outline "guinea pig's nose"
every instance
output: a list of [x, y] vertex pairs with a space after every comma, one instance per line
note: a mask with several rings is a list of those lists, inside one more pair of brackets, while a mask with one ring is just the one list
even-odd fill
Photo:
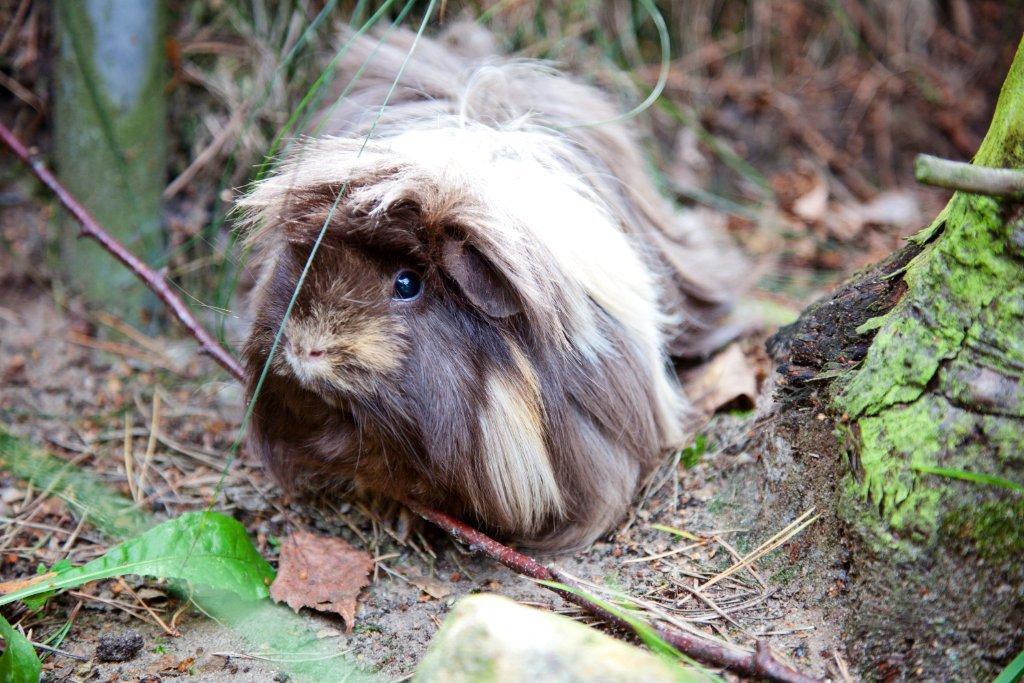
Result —
[[314, 359], [319, 358], [323, 356], [325, 352], [323, 349], [313, 348], [307, 350], [307, 354], [310, 359]]

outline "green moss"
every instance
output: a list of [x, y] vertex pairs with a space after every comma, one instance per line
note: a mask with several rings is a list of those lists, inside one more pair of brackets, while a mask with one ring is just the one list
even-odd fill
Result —
[[[927, 534], [936, 526], [935, 514], [939, 491], [934, 488], [919, 486], [919, 475], [907, 464], [934, 464], [938, 452], [939, 424], [928, 401], [919, 401], [860, 421], [862, 479], [858, 493], [860, 497], [875, 504], [879, 514], [895, 529]], [[899, 457], [894, 451], [893, 444], [899, 444], [907, 457]]]
[[1007, 285], [1024, 279], [1024, 269], [1019, 259], [1005, 250], [1007, 233], [997, 201], [991, 198], [957, 193], [947, 208], [945, 229], [939, 240], [927, 248], [909, 265], [905, 277], [909, 291], [891, 312], [873, 323], [879, 329], [862, 365], [843, 387], [837, 398], [837, 406], [852, 417], [877, 414], [890, 406], [913, 401], [921, 395], [938, 370], [941, 362], [957, 356], [972, 324]]
[[979, 505], [959, 506], [943, 518], [942, 530], [945, 535], [957, 539], [970, 541], [980, 556], [992, 561], [1017, 560], [1024, 555], [1024, 499], [1018, 496], [1011, 500], [987, 502]]
[[913, 560], [920, 552], [911, 541], [900, 537], [879, 513], [878, 508], [863, 498], [861, 482], [852, 474], [847, 474], [840, 485], [837, 506], [837, 514], [857, 537], [860, 543], [875, 557], [887, 556], [898, 562]]
[[[846, 521], [860, 528], [881, 549], [932, 538], [948, 505], [942, 498], [953, 489], [947, 481], [925, 480], [913, 468], [920, 465], [957, 466], [980, 472], [979, 458], [998, 475], [1006, 465], [1017, 462], [1024, 447], [1024, 394], [1019, 388], [1024, 382], [1024, 269], [1024, 261], [1012, 245], [1003, 202], [995, 198], [958, 192], [921, 239], [932, 240], [905, 269], [906, 294], [886, 316], [870, 320], [862, 332], [878, 331], [861, 366], [833, 385], [832, 406], [836, 414], [847, 414], [853, 426], [838, 433], [841, 444], [858, 456], [863, 477], [850, 477], [842, 491]], [[1024, 48], [1023, 41], [998, 103], [993, 122], [975, 161], [983, 165], [1024, 167]], [[984, 443], [977, 442], [979, 432], [986, 432]]]

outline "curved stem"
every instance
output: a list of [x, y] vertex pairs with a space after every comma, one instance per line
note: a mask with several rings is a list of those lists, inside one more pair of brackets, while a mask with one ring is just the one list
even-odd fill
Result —
[[173, 315], [199, 343], [202, 352], [209, 355], [235, 378], [240, 381], [244, 378], [244, 372], [239, 362], [205, 330], [185, 303], [170, 287], [163, 274], [152, 269], [110, 235], [60, 182], [44, 164], [30, 152], [22, 142], [4, 125], [0, 123], [0, 139], [32, 172], [55, 196], [68, 212], [77, 220], [81, 227], [80, 235], [93, 239], [141, 279], [146, 286], [168, 307]]

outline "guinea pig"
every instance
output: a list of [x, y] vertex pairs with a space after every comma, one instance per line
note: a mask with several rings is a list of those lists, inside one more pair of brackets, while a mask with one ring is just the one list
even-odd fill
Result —
[[[386, 41], [358, 37], [341, 62], [341, 73], [362, 76], [335, 108], [320, 115], [321, 132], [306, 139], [240, 201], [260, 275], [252, 296], [252, 327], [244, 349], [248, 398], [254, 402], [247, 443], [287, 489], [333, 496], [354, 489], [411, 498], [472, 522], [502, 539], [550, 552], [586, 546], [622, 519], [640, 482], [665, 455], [682, 446], [691, 412], [675, 376], [669, 356], [697, 358], [718, 347], [730, 332], [725, 320], [736, 292], [738, 259], [711, 231], [679, 219], [648, 178], [638, 144], [611, 97], [544, 64], [480, 55], [487, 34], [460, 51], [449, 39], [421, 40], [383, 111], [382, 103], [413, 44], [413, 34], [395, 30]], [[258, 381], [281, 325], [280, 344], [258, 393]], [[308, 260], [309, 267], [289, 316], [284, 316]]]

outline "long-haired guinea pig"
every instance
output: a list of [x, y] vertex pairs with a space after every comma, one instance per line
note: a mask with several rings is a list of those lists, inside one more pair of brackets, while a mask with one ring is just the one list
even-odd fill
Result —
[[689, 408], [670, 365], [670, 356], [699, 357], [720, 344], [733, 293], [736, 257], [704, 230], [681, 221], [653, 188], [628, 122], [613, 122], [620, 111], [603, 92], [538, 63], [480, 57], [481, 40], [462, 41], [475, 49], [460, 49], [445, 39], [421, 40], [382, 115], [380, 108], [414, 39], [399, 30], [382, 44], [369, 37], [356, 41], [341, 64], [343, 77], [362, 69], [361, 78], [336, 108], [321, 115], [322, 131], [307, 139], [241, 201], [261, 269], [253, 300], [253, 324], [244, 352], [250, 400], [303, 269], [326, 226], [255, 403], [247, 441], [286, 488], [331, 496], [352, 488], [418, 500], [472, 522], [504, 539], [537, 549], [560, 550], [587, 545], [622, 518], [641, 480], [661, 458], [682, 445]]

